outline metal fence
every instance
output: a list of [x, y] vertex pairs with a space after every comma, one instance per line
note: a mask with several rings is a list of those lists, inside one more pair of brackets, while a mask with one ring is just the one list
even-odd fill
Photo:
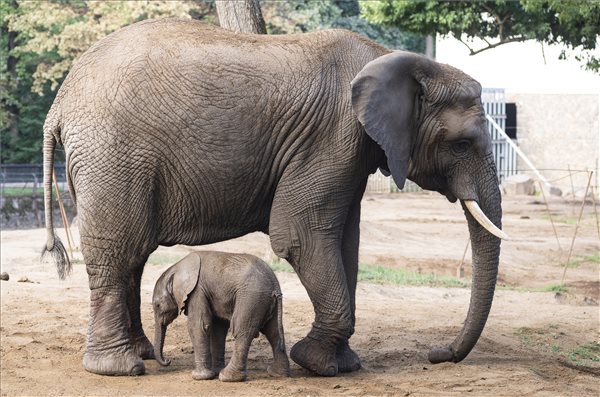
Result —
[[[499, 182], [502, 183], [504, 179], [517, 173], [517, 155], [514, 149], [509, 143], [507, 139], [488, 121], [487, 126], [492, 139], [492, 148], [496, 164]], [[489, 115], [502, 130], [506, 130], [506, 121], [505, 94], [503, 89], [496, 89], [488, 88], [482, 90], [482, 101], [486, 114]]]
[[[20, 186], [36, 183], [41, 185], [43, 180], [43, 164], [0, 164], [0, 183], [8, 185], [13, 184]], [[58, 181], [62, 182], [66, 181], [65, 164], [54, 164], [54, 171]]]

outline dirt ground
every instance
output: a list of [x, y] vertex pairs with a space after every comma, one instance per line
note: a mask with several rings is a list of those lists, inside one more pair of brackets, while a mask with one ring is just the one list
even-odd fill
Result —
[[[173, 360], [171, 366], [162, 368], [155, 361], [146, 361], [146, 375], [138, 377], [106, 377], [88, 373], [81, 367], [88, 317], [89, 288], [84, 264], [76, 262], [72, 276], [61, 282], [52, 266], [38, 262], [39, 251], [45, 240], [44, 229], [1, 232], [1, 270], [10, 273], [10, 281], [1, 281], [1, 395], [184, 395], [231, 396], [428, 395], [551, 396], [598, 396], [600, 391], [599, 310], [599, 240], [593, 206], [587, 205], [574, 247], [572, 264], [567, 268], [566, 291], [534, 292], [558, 288], [575, 227], [580, 204], [555, 199], [549, 204], [562, 250], [560, 250], [545, 205], [535, 197], [504, 198], [504, 229], [513, 239], [502, 243], [499, 287], [484, 334], [470, 355], [462, 363], [431, 365], [426, 358], [429, 347], [449, 344], [458, 332], [466, 314], [470, 293], [469, 288], [435, 288], [359, 283], [357, 295], [357, 327], [351, 343], [362, 359], [363, 370], [330, 378], [317, 377], [292, 363], [291, 379], [270, 378], [266, 371], [271, 352], [264, 336], [255, 340], [250, 351], [248, 382], [237, 384], [191, 380], [193, 357], [184, 315], [177, 319], [166, 334], [165, 355]], [[361, 262], [425, 273], [454, 276], [469, 237], [460, 205], [449, 203], [439, 195], [417, 194], [369, 195], [363, 200]], [[284, 321], [288, 351], [308, 331], [313, 318], [313, 309], [303, 288], [294, 273], [277, 273], [284, 293]], [[193, 248], [180, 246], [158, 249], [145, 269], [142, 288], [142, 313], [146, 334], [153, 335], [151, 295], [155, 280], [169, 266]], [[235, 240], [198, 248], [250, 253], [268, 257], [268, 236], [256, 233]], [[31, 282], [16, 282], [25, 275]], [[467, 254], [466, 281], [470, 274]], [[226, 359], [232, 350], [229, 340]]]

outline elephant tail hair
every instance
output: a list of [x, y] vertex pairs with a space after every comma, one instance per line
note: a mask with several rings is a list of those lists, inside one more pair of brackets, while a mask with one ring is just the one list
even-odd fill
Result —
[[56, 143], [58, 138], [59, 126], [58, 119], [55, 117], [56, 113], [51, 111], [44, 125], [43, 156], [43, 171], [45, 224], [47, 235], [47, 240], [41, 254], [41, 261], [50, 253], [52, 262], [56, 265], [59, 278], [63, 280], [72, 272], [72, 266], [64, 246], [56, 234], [53, 225], [52, 196], [52, 179], [54, 163], [54, 154]]
[[275, 296], [277, 305], [277, 319], [278, 325], [279, 343], [277, 347], [279, 350], [285, 352], [285, 343], [283, 325], [283, 313], [282, 296], [281, 292], [277, 292]]

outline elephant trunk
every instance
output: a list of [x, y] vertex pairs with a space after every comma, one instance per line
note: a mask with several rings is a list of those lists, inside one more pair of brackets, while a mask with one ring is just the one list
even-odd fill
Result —
[[157, 320], [155, 323], [155, 337], [154, 350], [155, 358], [160, 365], [165, 366], [170, 366], [171, 360], [164, 358], [163, 353], [164, 340], [166, 332], [167, 326], [162, 324]]
[[[430, 351], [428, 358], [433, 364], [448, 361], [459, 362], [467, 356], [477, 342], [483, 330], [490, 311], [493, 299], [497, 277], [500, 251], [500, 238], [492, 234], [478, 222], [468, 209], [464, 201], [461, 201], [468, 223], [472, 248], [473, 263], [471, 297], [467, 317], [461, 331], [451, 345], [445, 348], [436, 348]], [[501, 229], [501, 198], [494, 167], [493, 168], [494, 174], [486, 174], [484, 189], [480, 189], [479, 200], [481, 209], [494, 225]]]

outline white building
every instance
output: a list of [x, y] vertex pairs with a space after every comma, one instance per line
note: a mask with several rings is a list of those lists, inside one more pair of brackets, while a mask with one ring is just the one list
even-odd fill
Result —
[[[534, 41], [506, 44], [473, 56], [469, 56], [469, 51], [464, 44], [453, 38], [438, 38], [436, 45], [436, 60], [459, 68], [480, 82], [484, 88], [504, 88], [507, 103], [513, 103], [516, 108], [516, 141], [521, 149], [545, 178], [567, 193], [572, 190], [568, 169], [575, 171], [588, 169], [596, 171], [593, 183], [596, 187], [600, 185], [599, 165], [600, 151], [600, 75], [582, 69], [581, 64], [574, 60], [558, 60], [561, 47], [543, 45]], [[573, 180], [576, 190], [585, 188], [588, 175], [584, 172], [574, 173]], [[518, 170], [528, 170], [527, 165], [520, 159], [517, 165]], [[481, 43], [474, 42], [473, 48], [482, 48]]]

